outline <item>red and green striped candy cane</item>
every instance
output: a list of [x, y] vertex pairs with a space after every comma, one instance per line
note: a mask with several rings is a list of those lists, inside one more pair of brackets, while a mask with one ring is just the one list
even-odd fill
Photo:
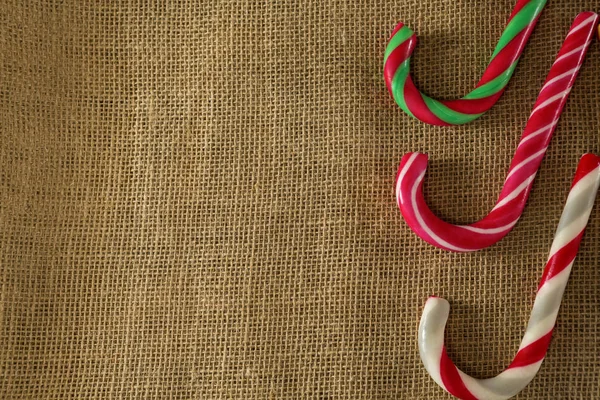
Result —
[[408, 114], [428, 124], [442, 126], [446, 126], [466, 124], [478, 118], [491, 108], [500, 98], [513, 74], [521, 55], [547, 1], [548, 0], [518, 0], [487, 67], [480, 81], [472, 92], [458, 100], [438, 101], [420, 92], [416, 87], [410, 75], [410, 60], [418, 39], [413, 31], [402, 23], [398, 24], [392, 34], [384, 55], [384, 76], [388, 89], [398, 105]]

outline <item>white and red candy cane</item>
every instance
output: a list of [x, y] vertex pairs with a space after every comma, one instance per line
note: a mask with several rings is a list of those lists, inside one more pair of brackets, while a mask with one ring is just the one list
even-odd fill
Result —
[[584, 12], [577, 16], [547, 77], [524, 131], [509, 169], [508, 174], [496, 205], [486, 217], [470, 225], [453, 225], [438, 218], [428, 207], [422, 193], [423, 180], [426, 172], [428, 155], [420, 153], [408, 153], [401, 160], [396, 183], [396, 198], [403, 216], [409, 226], [420, 238], [437, 247], [451, 251], [460, 252], [477, 251], [493, 245], [506, 236], [518, 221], [523, 211], [537, 173], [570, 92], [591, 42], [598, 22], [598, 15], [591, 12]]
[[592, 154], [586, 154], [581, 158], [550, 252], [549, 259], [544, 270], [525, 335], [514, 359], [507, 369], [493, 378], [480, 380], [471, 377], [458, 369], [448, 357], [444, 343], [444, 331], [450, 308], [449, 303], [444, 299], [433, 297], [427, 301], [420, 323], [418, 340], [420, 353], [423, 364], [434, 380], [444, 389], [454, 396], [464, 400], [495, 400], [508, 399], [523, 390], [536, 375], [545, 357], [550, 342], [560, 305], [583, 234], [589, 218], [600, 183], [600, 157]]

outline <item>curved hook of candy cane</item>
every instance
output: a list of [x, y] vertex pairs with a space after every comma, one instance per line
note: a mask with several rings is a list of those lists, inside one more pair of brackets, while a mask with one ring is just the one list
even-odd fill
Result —
[[450, 101], [438, 101], [420, 92], [414, 84], [410, 75], [410, 60], [416, 45], [417, 39], [413, 31], [402, 23], [398, 24], [391, 36], [384, 55], [384, 76], [388, 90], [399, 106], [408, 114], [428, 124], [444, 126], [465, 124], [478, 118], [491, 108], [500, 98], [513, 74], [521, 55], [545, 5], [547, 0], [518, 0], [482, 78], [473, 91], [461, 99]]
[[444, 331], [450, 308], [449, 303], [444, 299], [433, 297], [427, 301], [420, 323], [418, 340], [421, 358], [425, 367], [434, 380], [444, 389], [460, 399], [475, 400], [479, 399], [492, 400], [508, 399], [521, 391], [535, 376], [540, 368], [548, 348], [564, 291], [586, 226], [589, 218], [600, 183], [600, 157], [592, 154], [586, 154], [581, 159], [551, 248], [549, 258], [544, 271], [525, 334], [515, 358], [505, 371], [493, 378], [480, 380], [471, 377], [458, 369], [448, 357], [444, 343]]
[[526, 126], [509, 169], [508, 174], [496, 205], [486, 217], [470, 225], [454, 225], [440, 219], [429, 209], [422, 192], [422, 186], [427, 167], [427, 155], [420, 153], [408, 153], [402, 159], [398, 172], [396, 183], [396, 195], [398, 205], [407, 224], [420, 238], [437, 247], [454, 252], [467, 252], [480, 250], [496, 243], [509, 233], [518, 221], [524, 209], [535, 177], [540, 166], [583, 61], [594, 35], [599, 16], [591, 12], [585, 12], [577, 16], [569, 32], [542, 88]]

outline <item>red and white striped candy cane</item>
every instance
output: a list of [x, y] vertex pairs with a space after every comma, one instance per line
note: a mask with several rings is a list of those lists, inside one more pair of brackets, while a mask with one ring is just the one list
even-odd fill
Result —
[[577, 16], [552, 67], [536, 102], [512, 161], [502, 190], [496, 205], [486, 217], [470, 225], [453, 225], [438, 218], [427, 206], [422, 193], [422, 186], [427, 167], [427, 155], [420, 153], [408, 153], [402, 159], [398, 172], [396, 187], [397, 202], [404, 218], [409, 226], [420, 238], [437, 247], [451, 251], [460, 252], [476, 251], [493, 245], [509, 233], [521, 216], [537, 173], [570, 92], [591, 42], [598, 22], [598, 14], [586, 12]]
[[493, 378], [480, 380], [471, 377], [458, 369], [448, 357], [444, 343], [444, 331], [449, 312], [449, 303], [444, 299], [432, 297], [426, 302], [419, 329], [419, 347], [421, 358], [425, 367], [434, 380], [444, 389], [456, 397], [466, 400], [496, 400], [507, 399], [519, 393], [536, 375], [544, 359], [550, 342], [560, 305], [579, 246], [593, 206], [600, 182], [600, 157], [592, 154], [586, 154], [581, 158], [550, 252], [550, 256], [545, 268], [523, 340], [513, 361], [505, 371]]

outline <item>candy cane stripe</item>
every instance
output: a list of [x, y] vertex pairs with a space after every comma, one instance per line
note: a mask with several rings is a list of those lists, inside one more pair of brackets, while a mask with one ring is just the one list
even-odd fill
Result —
[[541, 289], [545, 282], [553, 278], [564, 271], [564, 269], [568, 268], [570, 264], [575, 258], [580, 241], [583, 235], [581, 233], [554, 254], [550, 254], [549, 259], [550, 257], [549, 263], [552, 267], [545, 272], [540, 282], [539, 290]]
[[530, 140], [544, 133], [547, 133], [550, 129], [554, 129], [557, 123], [558, 123], [558, 118], [551, 123], [523, 137], [518, 146], [519, 147], [523, 146], [526, 143]]
[[546, 107], [553, 103], [566, 97], [570, 93], [571, 89], [572, 88], [569, 88], [558, 94], [551, 97], [543, 103], [538, 106], [533, 110], [532, 114], [533, 114]]
[[461, 226], [461, 229], [462, 228], [469, 231], [484, 234], [495, 234], [503, 232], [507, 230], [510, 230], [518, 222], [518, 218], [510, 223], [504, 226], [497, 228], [493, 228], [487, 229], [477, 228], [469, 226]]
[[542, 90], [542, 91], [545, 90], [553, 84], [567, 77], [571, 76], [576, 72], [576, 68], [574, 68], [570, 70], [548, 81], [544, 86]]
[[536, 176], [537, 172], [530, 176], [525, 180], [514, 190], [499, 201], [493, 210], [497, 210], [505, 206], [511, 201], [517, 198], [521, 194], [528, 189], [534, 180]]
[[528, 157], [513, 168], [507, 176], [506, 180], [507, 180], [511, 177], [517, 172], [524, 166], [540, 157], [544, 156], [547, 149], [547, 147], [546, 147]]
[[[431, 228], [424, 222], [423, 217], [420, 212], [418, 208], [415, 208], [414, 213], [417, 220], [422, 226], [426, 234], [428, 234], [431, 239], [442, 246], [457, 252], [467, 252], [470, 250], [468, 249], [455, 246], [444, 240], [435, 234]], [[419, 187], [419, 183], [422, 182], [424, 176], [424, 172], [418, 179], [414, 186], [412, 190], [412, 201], [416, 203], [416, 197]]]

